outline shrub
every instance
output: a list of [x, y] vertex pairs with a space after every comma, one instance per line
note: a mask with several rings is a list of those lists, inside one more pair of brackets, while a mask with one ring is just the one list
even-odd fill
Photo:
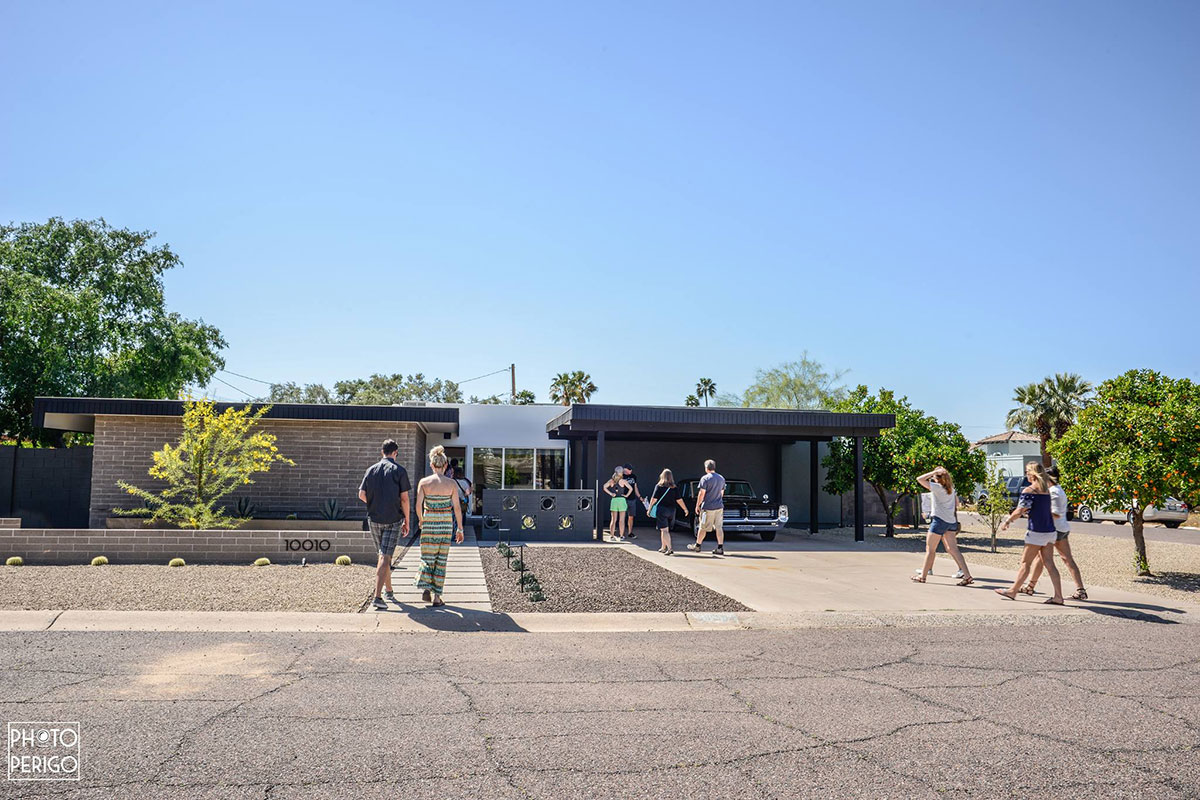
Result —
[[298, 519], [297, 514], [293, 513], [286, 516], [285, 519], [290, 520], [296, 520]]
[[351, 565], [352, 561], [350, 557], [346, 555], [339, 555], [335, 560], [335, 564], [341, 566], [346, 566]]
[[251, 519], [256, 511], [256, 505], [247, 497], [241, 497], [236, 500], [235, 513], [237, 518], [244, 519]]
[[263, 405], [254, 410], [250, 404], [241, 409], [230, 408], [217, 415], [214, 402], [209, 400], [187, 400], [184, 406], [183, 431], [176, 445], [167, 444], [152, 454], [153, 462], [148, 475], [166, 484], [165, 489], [155, 493], [120, 480], [118, 486], [144, 503], [140, 508], [114, 511], [117, 515], [141, 514], [149, 510], [152, 521], [162, 521], [193, 529], [236, 528], [243, 520], [229, 517], [219, 501], [240, 487], [254, 482], [251, 476], [268, 472], [275, 461], [294, 466], [294, 462], [278, 453], [275, 434], [255, 430], [257, 423], [270, 409], [270, 405]]
[[100, 555], [93, 558], [90, 562], [92, 566], [102, 566], [110, 564], [108, 560], [104, 555]]
[[182, 567], [186, 565], [185, 560], [177, 557], [170, 560], [168, 564], [169, 567]]
[[345, 511], [337, 499], [327, 499], [321, 503], [319, 509], [321, 518], [325, 520], [340, 520], [345, 518]]
[[14, 567], [23, 566], [24, 562], [22, 557], [18, 556], [9, 557], [6, 561], [6, 566], [12, 566]]
[[253, 563], [253, 565], [258, 567], [269, 566], [271, 563], [268, 558], [262, 557], [263, 558], [256, 559]]

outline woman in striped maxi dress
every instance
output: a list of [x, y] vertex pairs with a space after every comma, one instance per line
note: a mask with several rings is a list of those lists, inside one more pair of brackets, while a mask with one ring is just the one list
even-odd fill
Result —
[[424, 478], [418, 483], [416, 510], [420, 525], [421, 547], [421, 568], [416, 585], [423, 590], [423, 599], [431, 602], [434, 607], [445, 606], [442, 598], [451, 539], [457, 522], [457, 542], [463, 542], [463, 530], [462, 507], [457, 501], [459, 488], [455, 481], [446, 474], [450, 464], [441, 445], [430, 450], [429, 461], [434, 474]]

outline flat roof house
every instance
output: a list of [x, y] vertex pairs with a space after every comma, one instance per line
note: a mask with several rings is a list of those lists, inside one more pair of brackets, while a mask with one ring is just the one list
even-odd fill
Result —
[[[364, 469], [377, 458], [381, 441], [393, 437], [401, 446], [401, 460], [414, 478], [427, 474], [426, 452], [437, 443], [462, 465], [481, 495], [492, 489], [589, 489], [606, 479], [616, 464], [633, 463], [643, 484], [652, 483], [662, 468], [670, 468], [678, 480], [700, 476], [705, 458], [714, 458], [725, 477], [749, 480], [756, 490], [790, 505], [793, 526], [841, 525], [844, 520], [842, 500], [821, 490], [825, 477], [820, 462], [832, 437], [849, 437], [858, 442], [895, 425], [892, 415], [715, 407], [701, 408], [580, 404], [570, 406], [409, 403], [389, 406], [275, 403], [260, 424], [275, 435], [280, 452], [297, 462], [295, 467], [277, 466], [246, 489], [260, 516], [314, 518], [320, 503], [334, 498], [356, 518], [363, 513], [355, 492]], [[91, 527], [104, 527], [114, 508], [128, 506], [129, 497], [115, 485], [120, 479], [151, 487], [147, 473], [153, 451], [179, 437], [182, 401], [103, 398], [37, 398], [34, 424], [44, 428], [94, 433], [94, 448], [88, 516]], [[853, 514], [860, 534], [865, 521], [864, 492], [858, 491]], [[218, 410], [244, 404], [218, 403]]]

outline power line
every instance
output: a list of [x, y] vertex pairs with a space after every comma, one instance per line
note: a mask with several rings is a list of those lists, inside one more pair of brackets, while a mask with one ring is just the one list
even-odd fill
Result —
[[490, 378], [494, 375], [509, 371], [509, 367], [504, 367], [503, 369], [499, 369], [495, 372], [491, 372], [484, 375], [478, 375], [478, 377], [457, 381], [458, 385], [468, 384], [474, 380], [479, 380], [483, 378]]
[[269, 381], [265, 381], [238, 373], [224, 369], [220, 369], [219, 371], [259, 383], [270, 386], [275, 384]]
[[217, 381], [243, 394], [249, 399], [254, 399], [254, 396], [234, 385], [214, 375], [212, 378]]

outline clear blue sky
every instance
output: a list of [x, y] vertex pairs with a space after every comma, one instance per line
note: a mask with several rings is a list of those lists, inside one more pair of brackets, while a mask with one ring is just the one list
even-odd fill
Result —
[[[809, 354], [850, 372], [846, 381], [893, 388], [976, 437], [1000, 430], [1013, 386], [1064, 370], [1098, 381], [1135, 366], [1200, 379], [1196, 310], [1200, 284], [1200, 5], [1190, 2], [512, 3], [5, 3], [0, 24], [0, 220], [106, 217], [114, 225], [155, 230], [185, 261], [167, 280], [170, 307], [218, 325], [229, 339], [228, 369], [269, 380], [321, 381], [398, 371], [463, 380], [517, 362], [519, 383], [545, 399], [554, 372], [584, 368], [600, 387], [595, 402], [680, 404], [701, 375], [739, 391], [759, 368]], [[507, 390], [506, 375], [464, 386], [479, 395]], [[252, 393], [262, 387], [223, 375]]]

